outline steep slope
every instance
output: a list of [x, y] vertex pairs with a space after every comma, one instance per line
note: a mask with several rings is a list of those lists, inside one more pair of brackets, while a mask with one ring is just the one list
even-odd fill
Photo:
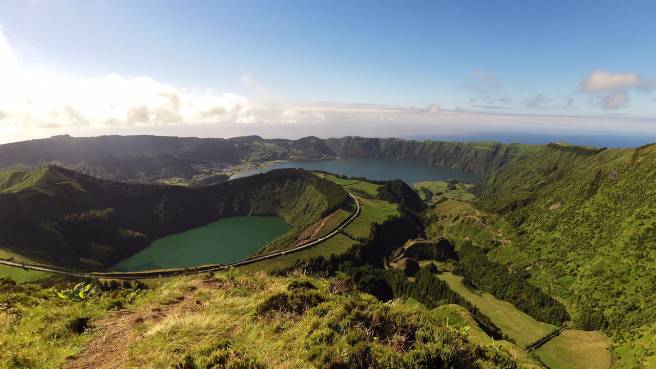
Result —
[[489, 177], [478, 205], [486, 210], [502, 215], [497, 224], [513, 242], [501, 246], [486, 245], [493, 248], [489, 256], [512, 267], [530, 271], [533, 283], [566, 302], [577, 326], [587, 329], [603, 329], [615, 336], [618, 343], [638, 337], [656, 323], [656, 186], [656, 144], [634, 149], [619, 149], [609, 150], [549, 144], [530, 157], [515, 161]]
[[302, 170], [280, 170], [209, 187], [193, 189], [183, 187], [130, 184], [101, 180], [59, 167], [46, 167], [30, 172], [4, 174], [0, 183], [0, 224], [0, 246], [22, 256], [67, 266], [98, 267], [107, 266], [144, 248], [154, 239], [215, 221], [222, 217], [240, 215], [278, 215], [297, 229], [317, 220], [345, 202], [348, 197], [341, 187]]
[[327, 139], [325, 144], [332, 149], [336, 156], [355, 158], [378, 158], [411, 160], [439, 165], [484, 175], [502, 167], [515, 158], [519, 158], [535, 150], [534, 146], [515, 144], [506, 145], [493, 142], [471, 142], [467, 143], [436, 141], [417, 141], [392, 138], [377, 138], [346, 137], [338, 139]]
[[191, 138], [144, 136], [108, 136], [81, 138], [59, 136], [48, 139], [36, 140], [0, 145], [0, 169], [18, 166], [29, 167], [53, 163], [105, 179], [138, 182], [153, 182], [164, 178], [179, 177], [190, 178], [208, 171], [213, 172], [232, 165], [280, 160], [323, 159], [339, 157], [405, 159], [441, 165], [484, 175], [503, 166], [510, 160], [531, 151], [532, 146], [520, 145], [505, 145], [497, 143], [464, 143], [433, 141], [413, 141], [391, 138], [382, 139], [376, 138], [347, 137], [336, 139], [320, 139], [316, 137], [307, 137], [296, 140], [266, 139], [256, 136], [238, 137], [229, 139], [215, 138]]

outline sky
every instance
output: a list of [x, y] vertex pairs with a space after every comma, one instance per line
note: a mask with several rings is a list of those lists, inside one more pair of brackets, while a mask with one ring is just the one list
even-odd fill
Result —
[[414, 137], [496, 136], [503, 135], [592, 135], [656, 137], [656, 21], [655, 1], [465, 1], [300, 1], [163, 1], [120, 0], [112, 1], [0, 0], [0, 143], [65, 134], [84, 136], [103, 134], [150, 134], [216, 137], [257, 134], [267, 137], [338, 137], [346, 135]]

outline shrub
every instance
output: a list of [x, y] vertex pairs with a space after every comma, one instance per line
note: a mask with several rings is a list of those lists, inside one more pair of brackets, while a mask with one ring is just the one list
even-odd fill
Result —
[[72, 301], [83, 301], [88, 299], [96, 295], [96, 287], [90, 283], [80, 282], [73, 287], [55, 291], [55, 295], [60, 298], [65, 300]]
[[270, 316], [276, 313], [300, 315], [309, 309], [322, 303], [326, 300], [320, 293], [313, 291], [302, 291], [286, 292], [280, 293], [273, 295], [257, 306], [256, 311], [256, 315], [261, 316]]
[[302, 290], [316, 290], [317, 288], [312, 282], [305, 280], [294, 280], [289, 284], [287, 288], [289, 291]]
[[230, 341], [224, 339], [207, 344], [199, 353], [195, 355], [186, 354], [181, 361], [173, 365], [173, 369], [266, 369], [265, 365], [252, 358], [246, 356], [241, 352], [233, 348]]
[[350, 295], [339, 297], [322, 305], [309, 313], [321, 318], [306, 339], [305, 344], [308, 359], [316, 368], [379, 368], [383, 369], [410, 368], [422, 369], [435, 368], [516, 368], [512, 357], [504, 351], [492, 352], [491, 348], [479, 346], [469, 341], [466, 329], [445, 327], [436, 320], [425, 310], [418, 308], [409, 308], [404, 305], [384, 304], [371, 299]]
[[74, 318], [68, 322], [68, 329], [73, 333], [77, 334], [81, 334], [85, 332], [89, 327], [89, 323], [90, 319], [87, 317], [77, 317], [79, 318]]

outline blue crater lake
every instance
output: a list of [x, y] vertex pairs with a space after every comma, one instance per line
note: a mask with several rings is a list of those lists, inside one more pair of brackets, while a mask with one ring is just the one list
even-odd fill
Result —
[[275, 217], [247, 216], [226, 218], [210, 224], [156, 240], [147, 248], [109, 268], [113, 271], [138, 271], [154, 269], [175, 268], [187, 267], [208, 264], [225, 264], [239, 261], [256, 252], [265, 245], [287, 232], [291, 227], [280, 218]]
[[318, 170], [353, 177], [363, 177], [375, 180], [386, 180], [401, 179], [409, 184], [424, 181], [429, 181], [458, 179], [463, 181], [475, 183], [481, 179], [475, 174], [430, 164], [406, 160], [374, 159], [336, 159], [334, 160], [319, 160], [275, 162], [265, 167], [242, 171], [233, 175], [231, 179], [238, 178], [282, 168], [300, 168], [308, 170]]

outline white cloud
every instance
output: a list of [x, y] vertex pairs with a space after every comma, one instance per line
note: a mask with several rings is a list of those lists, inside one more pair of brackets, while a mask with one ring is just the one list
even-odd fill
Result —
[[[504, 95], [499, 82], [492, 74], [476, 71], [471, 78], [471, 85], [464, 87], [474, 92], [478, 100], [486, 104], [481, 111], [443, 107], [435, 103], [418, 106], [407, 106], [321, 102], [317, 103], [290, 103], [275, 96], [258, 84], [252, 76], [247, 75], [241, 80], [249, 89], [249, 98], [229, 93], [219, 93], [209, 89], [190, 89], [178, 88], [146, 76], [133, 78], [112, 74], [97, 78], [71, 78], [43, 68], [32, 68], [21, 64], [0, 31], [0, 143], [67, 133], [75, 136], [106, 134], [168, 134], [224, 137], [245, 134], [262, 134], [271, 137], [298, 137], [304, 135], [340, 136], [353, 134], [371, 136], [404, 136], [493, 131], [508, 131], [546, 129], [555, 130], [611, 130], [615, 128], [655, 131], [654, 117], [634, 120], [612, 117], [534, 114], [513, 114], [509, 112], [491, 112], [498, 104], [508, 105], [512, 100]], [[606, 97], [603, 103], [608, 110], [623, 106], [628, 102], [628, 83], [602, 83], [598, 76], [593, 89]], [[656, 86], [654, 81], [640, 79], [633, 89], [647, 90]], [[537, 95], [528, 105], [542, 106], [547, 98]]]
[[609, 72], [601, 70], [598, 70], [591, 73], [586, 79], [581, 82], [581, 90], [586, 93], [590, 93], [609, 92], [637, 87], [641, 79], [636, 73], [617, 74], [613, 74]]
[[602, 70], [595, 70], [580, 83], [581, 91], [588, 94], [601, 94], [600, 105], [603, 109], [612, 110], [622, 108], [628, 105], [629, 99], [629, 91], [634, 90], [638, 90], [644, 92], [649, 92], [656, 87], [656, 79], [645, 79], [635, 73], [612, 73]]
[[217, 93], [211, 90], [180, 89], [147, 77], [128, 78], [114, 74], [99, 78], [83, 79], [70, 78], [42, 68], [31, 68], [20, 65], [4, 35], [0, 31], [0, 109], [3, 113], [2, 127], [14, 126], [26, 129], [118, 126], [215, 123], [230, 121], [237, 121], [238, 117], [248, 113], [250, 105], [246, 98], [231, 93]]

